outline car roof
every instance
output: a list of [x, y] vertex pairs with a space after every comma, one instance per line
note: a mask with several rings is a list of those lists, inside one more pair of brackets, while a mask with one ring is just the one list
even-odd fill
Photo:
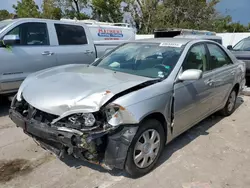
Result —
[[[7, 20], [18, 21], [24, 21], [22, 20], [29, 21], [53, 21], [53, 20], [49, 19], [34, 18], [16, 18], [14, 19], [9, 19]], [[55, 19], [54, 22], [55, 21], [56, 21]]]
[[78, 23], [74, 22], [65, 21], [57, 20], [48, 19], [36, 18], [17, 18], [13, 19], [8, 19], [8, 21], [19, 22], [19, 21], [23, 21], [30, 22], [28, 21], [33, 22], [40, 22], [55, 23], [60, 23], [71, 24], [80, 25], [78, 24], [83, 24], [85, 23], [76, 22]]
[[222, 40], [222, 37], [214, 35], [179, 35], [174, 37], [175, 38], [183, 38], [198, 39], [218, 39]]
[[177, 43], [183, 45], [185, 45], [192, 40], [194, 39], [186, 38], [151, 38], [149, 39], [138, 39], [134, 41], [136, 42], [140, 42], [144, 43], [142, 42], [151, 43]]

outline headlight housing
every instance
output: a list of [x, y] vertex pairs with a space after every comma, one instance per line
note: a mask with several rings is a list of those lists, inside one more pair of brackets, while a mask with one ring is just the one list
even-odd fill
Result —
[[86, 131], [91, 131], [99, 128], [103, 128], [103, 130], [113, 129], [123, 124], [135, 124], [139, 122], [135, 119], [135, 118], [128, 110], [121, 106], [113, 103], [111, 103], [100, 110], [100, 111], [92, 113], [80, 113], [74, 114], [60, 120], [56, 123], [56, 126], [60, 126], [79, 130]]
[[117, 126], [123, 123], [123, 114], [125, 110], [125, 108], [123, 108], [123, 107], [116, 104], [109, 104], [105, 109], [106, 121], [107, 119], [108, 124], [109, 124], [113, 126]]
[[85, 127], [90, 127], [94, 126], [94, 125], [96, 121], [95, 116], [91, 113], [87, 113], [83, 114], [75, 114], [69, 117], [68, 116], [68, 120], [70, 123], [71, 128], [80, 129], [84, 128]]

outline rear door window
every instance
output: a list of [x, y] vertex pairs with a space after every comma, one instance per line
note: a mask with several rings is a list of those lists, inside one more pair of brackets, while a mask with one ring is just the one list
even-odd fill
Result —
[[232, 61], [231, 60], [223, 49], [221, 49], [218, 45], [209, 43], [210, 44], [207, 44], [208, 49], [210, 54], [210, 67], [212, 70], [218, 68], [228, 65], [232, 64]]
[[60, 24], [55, 24], [55, 27], [58, 39], [59, 45], [83, 45], [88, 43], [84, 28], [81, 26], [74, 25]]

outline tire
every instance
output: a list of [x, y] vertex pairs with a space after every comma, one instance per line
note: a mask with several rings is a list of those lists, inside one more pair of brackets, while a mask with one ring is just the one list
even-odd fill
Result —
[[237, 98], [237, 93], [235, 89], [233, 89], [230, 94], [226, 103], [225, 107], [220, 111], [221, 115], [226, 116], [224, 117], [229, 116], [235, 111], [235, 106]]
[[[165, 133], [163, 128], [160, 122], [158, 121], [153, 119], [149, 119], [141, 123], [141, 124], [129, 148], [125, 165], [125, 169], [128, 174], [135, 178], [138, 177], [142, 176], [148, 173], [153, 169], [161, 154], [164, 148], [165, 142]], [[139, 156], [140, 154], [145, 156], [141, 161]], [[145, 139], [148, 134], [149, 138], [147, 143]], [[141, 150], [136, 150], [139, 148], [144, 148]], [[135, 159], [135, 158], [137, 157], [137, 163]], [[159, 139], [159, 142], [156, 141]]]

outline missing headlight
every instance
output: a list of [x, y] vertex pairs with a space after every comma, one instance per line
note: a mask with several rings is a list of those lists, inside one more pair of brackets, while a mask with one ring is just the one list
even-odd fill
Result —
[[98, 131], [102, 130], [105, 124], [106, 117], [104, 113], [99, 111], [98, 112], [90, 113], [81, 113], [73, 114], [62, 119], [58, 121], [54, 124], [54, 126], [59, 127], [64, 127], [72, 129], [79, 130], [84, 132], [98, 130]]

